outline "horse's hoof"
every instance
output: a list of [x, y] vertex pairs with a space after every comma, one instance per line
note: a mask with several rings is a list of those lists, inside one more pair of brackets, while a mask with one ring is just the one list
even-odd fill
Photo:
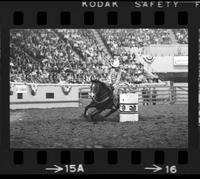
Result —
[[90, 115], [88, 115], [89, 120], [92, 121], [93, 121], [93, 117]]
[[83, 114], [82, 113], [81, 118], [88, 118], [88, 116]]

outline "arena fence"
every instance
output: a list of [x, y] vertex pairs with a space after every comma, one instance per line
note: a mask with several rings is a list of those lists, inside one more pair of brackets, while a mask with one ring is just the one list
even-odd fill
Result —
[[20, 109], [41, 108], [49, 108], [70, 107], [79, 107], [80, 100], [79, 96], [79, 92], [80, 88], [86, 86], [83, 84], [42, 84], [22, 83], [10, 83], [10, 109]]
[[[19, 109], [42, 108], [48, 108], [71, 107], [79, 107], [80, 105], [81, 99], [89, 99], [90, 85], [88, 84], [43, 84], [21, 83], [10, 83], [10, 109]], [[145, 84], [137, 85], [137, 88], [134, 89], [134, 92], [138, 93], [139, 98], [138, 99], [139, 105], [150, 105], [165, 104], [184, 103], [182, 104], [188, 103], [188, 84], [179, 84], [167, 83], [161, 84], [157, 83], [155, 84]]]
[[[134, 92], [137, 92], [139, 97], [139, 104], [142, 105], [147, 105], [166, 104], [175, 104], [173, 103], [180, 104], [187, 104], [188, 102], [188, 84], [186, 83], [168, 83], [165, 85], [159, 85], [158, 83], [156, 84], [148, 84], [138, 85], [138, 86]], [[89, 98], [89, 88], [85, 88], [87, 87], [80, 89], [80, 98], [84, 99], [85, 98]]]
[[174, 86], [175, 99], [173, 100], [177, 103], [188, 103], [188, 84], [186, 83], [175, 83]]

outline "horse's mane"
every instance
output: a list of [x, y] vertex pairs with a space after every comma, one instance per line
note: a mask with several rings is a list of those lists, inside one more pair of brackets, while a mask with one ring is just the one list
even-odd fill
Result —
[[100, 83], [104, 88], [109, 89], [107, 85], [103, 82], [101, 81], [96, 79], [96, 80], [93, 81], [96, 83]]

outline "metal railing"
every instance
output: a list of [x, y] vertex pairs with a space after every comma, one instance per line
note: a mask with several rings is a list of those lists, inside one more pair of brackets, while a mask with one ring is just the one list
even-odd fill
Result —
[[[166, 104], [187, 104], [188, 102], [188, 86], [185, 82], [185, 84], [181, 84], [179, 85], [175, 84], [168, 86], [158, 86], [152, 87], [152, 85], [149, 87], [144, 88], [143, 86], [138, 87], [134, 92], [137, 92], [139, 97], [139, 104], [147, 105]], [[91, 91], [87, 88], [82, 88], [81, 90], [80, 88], [80, 92], [79, 96], [84, 99], [86, 98], [90, 98], [89, 95], [89, 91]]]

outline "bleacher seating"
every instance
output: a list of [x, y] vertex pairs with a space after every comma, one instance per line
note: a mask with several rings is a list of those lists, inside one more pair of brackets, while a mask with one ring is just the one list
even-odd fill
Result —
[[[89, 83], [91, 75], [92, 76], [101, 80], [105, 81], [109, 72], [110, 65], [109, 65], [112, 60], [95, 38], [93, 31], [89, 29], [16, 29], [11, 31], [10, 40], [10, 81], [15, 82], [47, 83]], [[97, 31], [102, 39], [108, 50], [111, 53], [113, 58], [118, 58], [120, 62], [122, 71], [123, 71], [121, 80], [132, 83], [139, 82], [139, 83], [148, 82], [149, 80], [144, 74], [143, 64], [138, 63], [135, 53], [126, 52], [125, 47], [137, 47], [141, 48], [150, 44], [168, 44], [172, 43], [169, 31], [161, 29], [99, 29]], [[173, 30], [178, 43], [187, 43], [186, 39], [187, 39], [185, 30]]]

